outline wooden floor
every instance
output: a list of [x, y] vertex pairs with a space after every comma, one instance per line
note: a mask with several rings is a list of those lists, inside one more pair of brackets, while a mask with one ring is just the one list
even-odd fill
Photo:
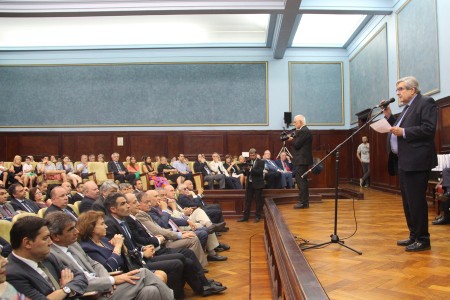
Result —
[[[438, 226], [430, 225], [432, 250], [416, 253], [406, 253], [403, 248], [396, 245], [396, 240], [408, 237], [402, 209], [400, 196], [364, 188], [365, 200], [355, 200], [347, 199], [339, 201], [339, 208], [337, 233], [341, 240], [352, 234], [356, 226], [353, 210], [354, 204], [358, 229], [354, 236], [345, 240], [345, 244], [364, 253], [360, 255], [336, 244], [332, 244], [324, 248], [307, 250], [303, 252], [308, 260], [330, 299], [384, 299], [450, 299], [450, 225]], [[263, 224], [245, 223], [237, 223], [231, 219], [226, 221], [231, 230], [220, 237], [220, 241], [227, 243], [233, 248], [224, 254], [230, 258], [225, 262], [213, 262], [207, 267], [210, 271], [206, 276], [222, 282], [229, 288], [223, 295], [208, 297], [208, 299], [271, 299], [271, 290], [263, 241]], [[312, 203], [309, 210], [293, 210], [291, 204], [282, 204], [278, 206], [293, 235], [313, 243], [329, 242], [334, 228], [334, 200], [325, 200], [321, 203]], [[190, 289], [186, 288], [187, 299], [204, 299], [193, 295]], [[430, 223], [434, 217], [434, 209], [429, 210]], [[359, 190], [359, 187], [347, 186]]]
[[[430, 226], [431, 242], [432, 250], [416, 253], [404, 252], [404, 247], [397, 246], [395, 241], [408, 237], [400, 196], [385, 193], [365, 188], [365, 200], [355, 201], [356, 218], [358, 222], [358, 232], [344, 243], [364, 254], [359, 255], [337, 244], [332, 244], [324, 248], [307, 250], [303, 252], [324, 288], [331, 299], [384, 299], [450, 299], [450, 225]], [[290, 205], [280, 205], [279, 208], [293, 234], [314, 243], [328, 242], [334, 228], [334, 200], [327, 200], [322, 203], [311, 205], [309, 210], [293, 211]], [[352, 234], [356, 226], [353, 213], [353, 200], [343, 200], [339, 202], [337, 235], [342, 239]], [[429, 209], [429, 220], [434, 219], [434, 210]]]

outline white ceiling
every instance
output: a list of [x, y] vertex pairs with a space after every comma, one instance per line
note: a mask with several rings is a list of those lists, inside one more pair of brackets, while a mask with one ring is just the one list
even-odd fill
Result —
[[185, 1], [175, 0], [153, 1], [94, 1], [17, 0], [0, 2], [0, 50], [44, 48], [97, 48], [135, 47], [158, 48], [193, 47], [272, 47], [275, 58], [282, 58], [287, 47], [345, 47], [374, 14], [391, 14], [395, 0], [271, 0]]

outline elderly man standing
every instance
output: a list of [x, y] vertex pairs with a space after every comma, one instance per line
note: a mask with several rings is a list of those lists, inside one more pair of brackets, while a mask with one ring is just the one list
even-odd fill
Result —
[[396, 92], [399, 99], [405, 106], [401, 114], [397, 119], [393, 116], [389, 106], [383, 111], [386, 119], [392, 126], [387, 139], [389, 152], [388, 168], [390, 175], [399, 175], [404, 212], [410, 236], [404, 240], [397, 241], [397, 246], [406, 246], [405, 251], [414, 252], [427, 250], [431, 248], [428, 226], [428, 208], [426, 198], [426, 194], [430, 172], [438, 163], [434, 141], [438, 113], [436, 104], [433, 98], [421, 95], [418, 80], [414, 77], [410, 76], [399, 79], [396, 84]]
[[108, 172], [112, 172], [114, 175], [114, 180], [118, 180], [120, 183], [124, 183], [126, 179], [133, 187], [136, 178], [135, 174], [129, 173], [127, 169], [125, 167], [122, 162], [119, 161], [119, 154], [116, 152], [111, 155], [112, 161], [108, 161]]
[[291, 141], [293, 158], [295, 169], [296, 170], [295, 177], [299, 190], [299, 203], [293, 206], [296, 209], [304, 209], [309, 208], [309, 193], [307, 176], [301, 177], [313, 163], [312, 150], [312, 142], [313, 138], [311, 133], [307, 126], [305, 117], [301, 115], [294, 116], [294, 124], [296, 128], [294, 135], [289, 138], [289, 141]]

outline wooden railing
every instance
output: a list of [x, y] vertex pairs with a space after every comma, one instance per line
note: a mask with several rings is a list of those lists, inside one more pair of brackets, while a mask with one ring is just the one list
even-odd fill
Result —
[[273, 292], [272, 299], [281, 299], [294, 300], [305, 299], [316, 300], [329, 299], [327, 295], [303, 254], [296, 242], [292, 234], [285, 223], [275, 203], [272, 198], [266, 198], [264, 210], [265, 218], [265, 241]]

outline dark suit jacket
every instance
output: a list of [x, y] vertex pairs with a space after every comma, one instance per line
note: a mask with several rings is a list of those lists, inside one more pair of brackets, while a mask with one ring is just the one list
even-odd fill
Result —
[[208, 173], [205, 169], [205, 167], [209, 170], [211, 174], [213, 172], [211, 171], [206, 163], [202, 163], [197, 160], [197, 161], [194, 162], [194, 171], [198, 173], [202, 173], [202, 174], [204, 177], [208, 175]]
[[[16, 209], [9, 203], [7, 201], [4, 205], [3, 203], [3, 207], [0, 207], [0, 214], [4, 217], [8, 216], [10, 214], [14, 215], [18, 213], [14, 210]], [[5, 207], [7, 207], [9, 214], [6, 212]]]
[[[114, 175], [118, 175], [118, 171], [119, 172], [116, 165], [114, 161], [109, 161], [107, 167], [108, 165], [108, 172], [112, 172]], [[124, 171], [126, 175], [127, 174], [129, 173], [127, 169], [125, 167], [122, 162], [119, 161], [118, 163], [121, 169], [121, 171]]]
[[95, 200], [91, 207], [91, 209], [97, 211], [102, 211], [106, 216], [106, 210], [103, 202], [104, 200], [102, 196], [99, 196], [99, 198]]
[[189, 207], [200, 207], [204, 206], [200, 198], [198, 197], [194, 198], [194, 197], [181, 194], [178, 197], [177, 202], [182, 208]]
[[[6, 265], [7, 281], [11, 284], [21, 293], [22, 293], [29, 298], [35, 300], [47, 300], [46, 296], [52, 293], [53, 291], [52, 287], [40, 274], [25, 263], [11, 254], [8, 258], [8, 264]], [[88, 283], [86, 278], [82, 272], [72, 270], [74, 277], [66, 286], [79, 295], [81, 295], [86, 291]], [[60, 279], [61, 270], [65, 268], [64, 265], [56, 258], [51, 253], [43, 263], [58, 282]]]
[[79, 206], [79, 210], [80, 214], [87, 211], [91, 210], [93, 205], [95, 201], [96, 200], [85, 196], [82, 200]]
[[106, 268], [108, 272], [111, 272], [119, 270], [124, 270], [124, 262], [123, 257], [112, 252], [114, 248], [109, 242], [109, 239], [105, 238], [101, 238], [101, 240], [106, 247], [101, 247], [93, 243], [90, 239], [86, 241], [80, 241], [80, 245], [86, 254], [92, 259], [102, 264]]
[[[44, 217], [48, 215], [49, 213], [54, 212], [63, 212], [63, 210], [56, 206], [52, 204], [47, 208], [45, 212]], [[66, 208], [71, 214], [77, 218], [79, 217], [77, 215], [70, 206], [67, 206]]]
[[265, 168], [265, 161], [257, 158], [256, 159], [250, 171], [246, 170], [245, 173], [247, 177], [247, 182], [246, 186], [248, 186], [249, 180], [251, 176], [252, 182], [252, 187], [258, 189], [263, 189], [265, 185], [263, 172]]
[[[275, 161], [275, 163], [280, 169], [284, 170], [283, 164], [281, 160], [279, 159]], [[291, 172], [294, 172], [294, 164], [292, 162], [286, 161], [286, 163], [290, 169]]]
[[[10, 203], [14, 209], [15, 210], [17, 211], [20, 210], [27, 212], [28, 211], [22, 204], [18, 199], [12, 198], [10, 201]], [[38, 212], [40, 208], [38, 206], [34, 201], [27, 199], [25, 199], [25, 201], [30, 208], [36, 213]]]
[[12, 251], [11, 246], [4, 238], [0, 237], [0, 244], [2, 247], [1, 256], [5, 257], [9, 257], [8, 256], [11, 252]]
[[[433, 98], [418, 94], [411, 105], [407, 110], [399, 127], [405, 128], [406, 138], [401, 137], [397, 137], [398, 147], [398, 168], [407, 171], [425, 171], [434, 168], [438, 163], [434, 141], [437, 119], [437, 107]], [[390, 151], [390, 141], [391, 133], [388, 134], [389, 163], [388, 167], [391, 175], [396, 175], [392, 172], [395, 171], [396, 155]], [[391, 115], [388, 122], [395, 127], [400, 120], [401, 116], [397, 119]]]
[[300, 130], [296, 130], [292, 142], [292, 152], [294, 165], [313, 165], [312, 148], [312, 140], [313, 138], [311, 133], [307, 126], [303, 126]]
[[[107, 231], [107, 235], [106, 235], [109, 239], [113, 238], [115, 234], [122, 234], [124, 238], [124, 244], [127, 248], [129, 250], [133, 250], [135, 247], [140, 251], [143, 246], [142, 244], [138, 243], [134, 243], [134, 241], [130, 240], [127, 235], [122, 228], [122, 226], [118, 223], [116, 219], [110, 216], [106, 216], [105, 219], [105, 224], [108, 226]], [[130, 232], [131, 234], [131, 229]]]
[[132, 238], [135, 243], [135, 244], [148, 245], [153, 244], [156, 249], [159, 245], [160, 246], [158, 238], [154, 237], [155, 236], [150, 236], [146, 230], [140, 222], [133, 219], [133, 218], [129, 216], [125, 218], [125, 219], [131, 231]]
[[156, 223], [161, 227], [164, 228], [168, 229], [172, 229], [168, 222], [171, 216], [167, 212], [163, 212], [160, 215], [156, 208], [151, 208], [151, 209], [148, 213], [154, 221]]
[[75, 193], [73, 196], [73, 198], [74, 202], [81, 201], [83, 200], [83, 196], [78, 193]]

